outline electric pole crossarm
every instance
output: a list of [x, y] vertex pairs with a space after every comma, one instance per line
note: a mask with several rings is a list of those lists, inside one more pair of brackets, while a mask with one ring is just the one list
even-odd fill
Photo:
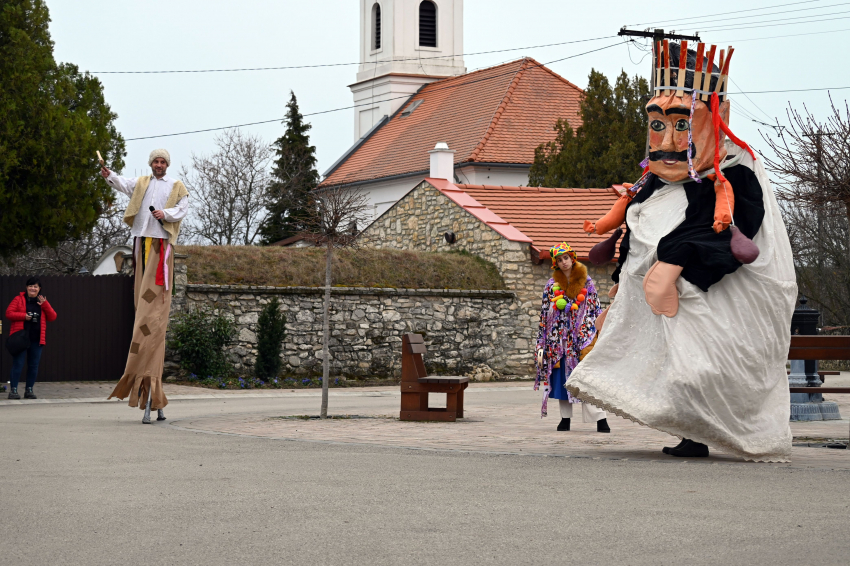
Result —
[[652, 38], [656, 40], [662, 39], [685, 40], [699, 42], [701, 41], [700, 37], [696, 35], [691, 36], [667, 33], [664, 33], [664, 29], [657, 29], [653, 31], [649, 31], [629, 30], [624, 27], [619, 30], [618, 35], [619, 36], [641, 37]]

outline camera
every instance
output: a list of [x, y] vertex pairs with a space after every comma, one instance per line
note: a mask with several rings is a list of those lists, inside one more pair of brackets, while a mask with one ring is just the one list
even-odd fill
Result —
[[29, 312], [28, 315], [32, 317], [30, 321], [31, 322], [36, 323], [40, 320], [39, 319], [41, 313], [35, 312]]

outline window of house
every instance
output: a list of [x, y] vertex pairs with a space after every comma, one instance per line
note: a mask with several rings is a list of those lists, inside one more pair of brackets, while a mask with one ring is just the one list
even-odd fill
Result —
[[419, 45], [426, 47], [437, 47], [437, 8], [435, 3], [429, 0], [423, 0], [419, 6]]
[[373, 42], [372, 49], [377, 50], [381, 49], [381, 9], [379, 3], [374, 3], [372, 10], [372, 34]]

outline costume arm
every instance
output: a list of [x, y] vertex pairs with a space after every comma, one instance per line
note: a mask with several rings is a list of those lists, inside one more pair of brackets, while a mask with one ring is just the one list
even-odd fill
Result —
[[7, 308], [6, 312], [6, 316], [9, 320], [16, 321], [25, 321], [27, 316], [25, 310], [26, 309], [20, 310], [15, 306], [19, 301], [20, 297], [16, 297], [12, 301]]
[[[596, 334], [596, 320], [599, 315], [601, 310], [598, 295], [595, 289], [591, 292], [589, 291], [586, 297], [585, 315], [581, 325], [577, 339], [577, 349], [582, 350], [593, 341]], [[589, 279], [588, 287], [593, 284]]]
[[542, 304], [539, 325], [536, 344], [537, 349], [543, 348], [545, 344], [545, 321], [550, 304], [549, 296], [548, 295], [549, 285], [547, 284], [544, 289], [542, 296]]
[[165, 217], [164, 219], [169, 222], [176, 222], [182, 220], [188, 212], [189, 206], [188, 196], [184, 196], [177, 204], [177, 206], [163, 210]]
[[106, 181], [112, 187], [128, 196], [132, 197], [136, 182], [136, 178], [129, 178], [121, 177], [113, 172], [112, 171]]
[[48, 322], [52, 322], [56, 320], [57, 316], [56, 312], [49, 303], [45, 300], [41, 305], [43, 311], [45, 316], [45, 318]]

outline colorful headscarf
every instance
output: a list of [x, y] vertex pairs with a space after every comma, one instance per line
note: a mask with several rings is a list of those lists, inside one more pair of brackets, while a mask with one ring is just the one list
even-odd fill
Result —
[[552, 269], [559, 269], [557, 265], [557, 257], [567, 253], [575, 264], [577, 260], [576, 254], [567, 242], [563, 242], [549, 249], [552, 262]]

